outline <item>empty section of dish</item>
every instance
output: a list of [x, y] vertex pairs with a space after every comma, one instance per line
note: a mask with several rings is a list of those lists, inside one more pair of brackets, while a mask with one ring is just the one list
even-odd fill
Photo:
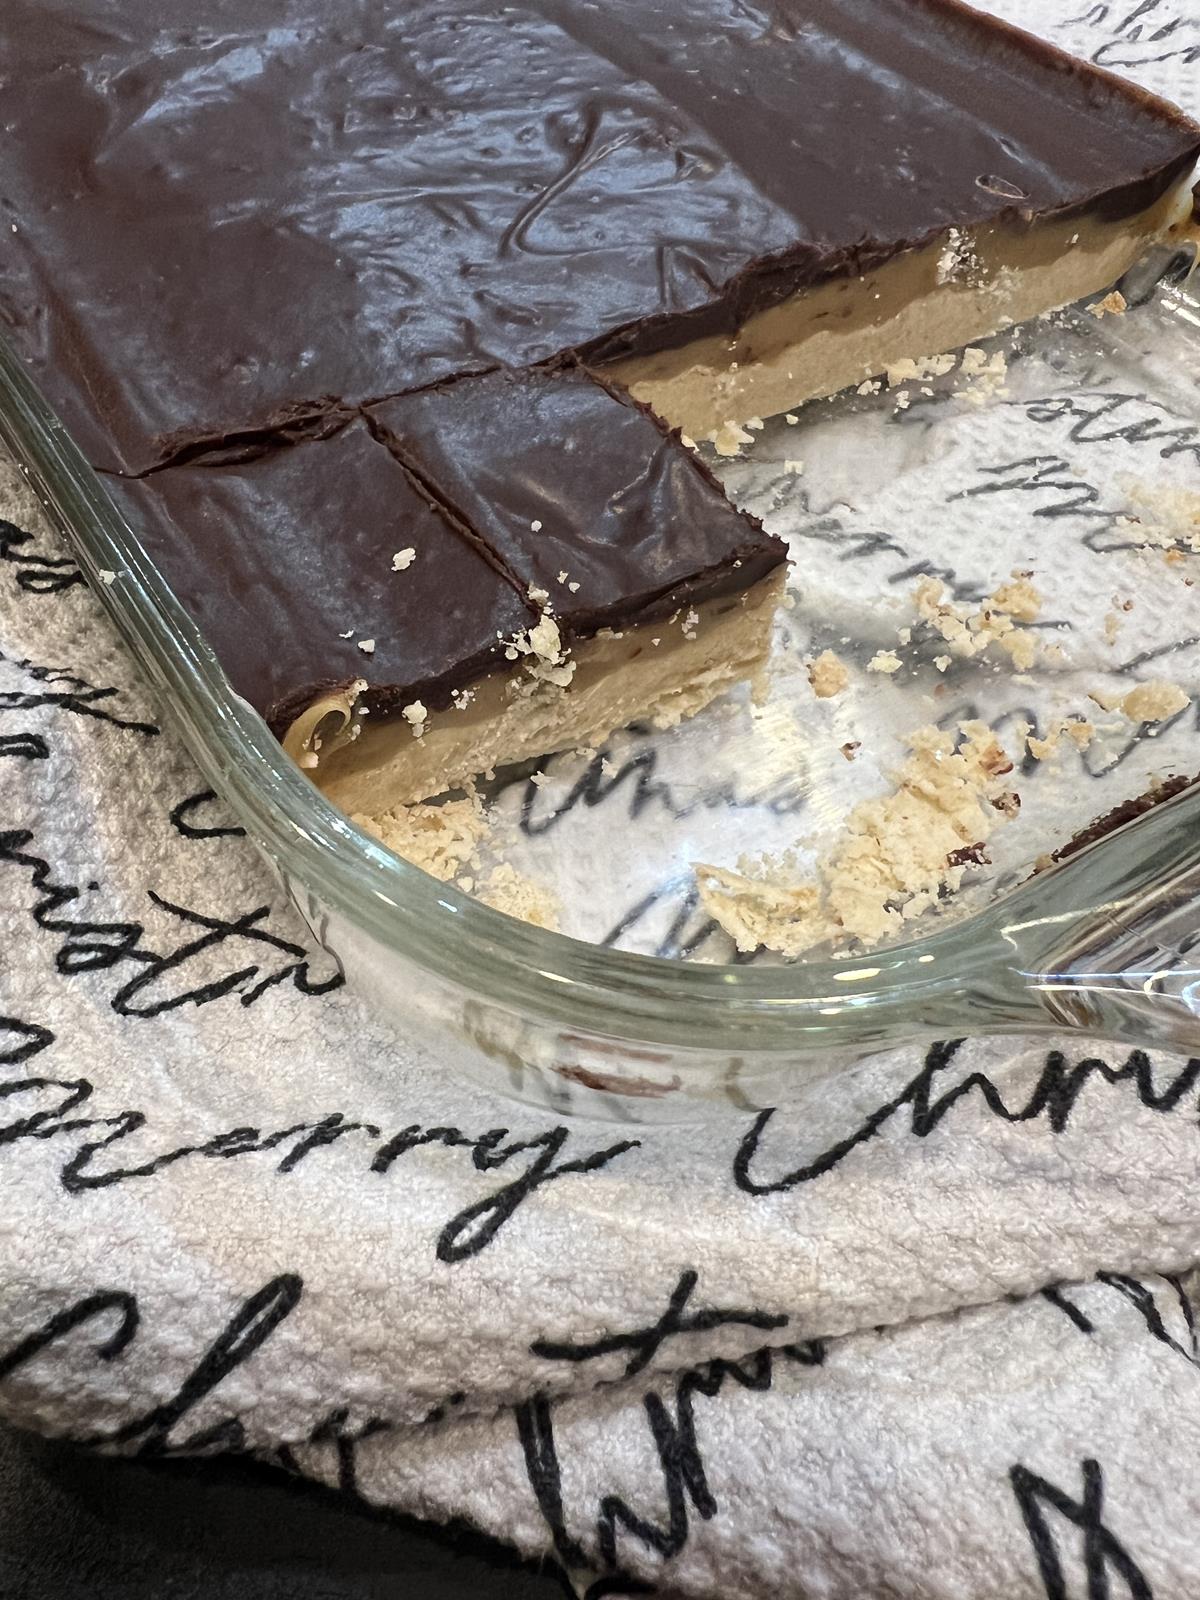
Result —
[[[1200, 773], [1200, 393], [1200, 317], [1186, 285], [1150, 289], [1146, 271], [1120, 295], [1044, 318], [964, 353], [916, 352], [879, 382], [747, 428], [736, 456], [708, 456], [734, 499], [790, 545], [790, 593], [779, 613], [764, 694], [741, 687], [675, 728], [635, 725], [607, 741], [499, 773], [481, 787], [481, 844], [560, 907], [560, 930], [595, 944], [705, 962], [759, 962], [880, 947], [974, 911], [1023, 880], [1093, 818], [1171, 775]], [[474, 883], [477, 856], [447, 880]]]

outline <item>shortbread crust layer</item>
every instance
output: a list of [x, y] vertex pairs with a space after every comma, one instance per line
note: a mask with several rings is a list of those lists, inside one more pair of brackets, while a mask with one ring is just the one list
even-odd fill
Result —
[[755, 680], [765, 666], [770, 650], [773, 618], [784, 589], [784, 574], [778, 570], [744, 593], [702, 602], [671, 619], [603, 633], [574, 647], [572, 680], [564, 687], [517, 672], [497, 673], [477, 683], [462, 706], [433, 713], [415, 727], [403, 719], [347, 716], [345, 698], [334, 697], [325, 718], [313, 706], [300, 739], [287, 741], [302, 765], [323, 723], [328, 751], [307, 769], [319, 788], [347, 812], [377, 814], [394, 806], [436, 796], [482, 773], [566, 749], [599, 747], [614, 730], [642, 721], [662, 730], [690, 717], [740, 681]]
[[970, 231], [950, 229], [923, 248], [899, 254], [862, 276], [826, 280], [750, 317], [732, 339], [715, 336], [611, 365], [608, 374], [693, 439], [713, 439], [725, 425], [773, 415], [870, 379], [903, 361], [947, 352], [1110, 287], [1155, 243], [1185, 222], [1192, 209], [1190, 178], [1135, 216], [1112, 221], [1102, 216], [1041, 220], [1025, 226], [998, 225]]

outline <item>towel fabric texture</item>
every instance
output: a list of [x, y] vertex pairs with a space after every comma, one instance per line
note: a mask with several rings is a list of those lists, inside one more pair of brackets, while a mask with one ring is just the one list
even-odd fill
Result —
[[[918, 1600], [1191, 1600], [1200, 1590], [1200, 1365], [1194, 1319], [1200, 1288], [1200, 1061], [1084, 1044], [975, 1040], [876, 1057], [813, 1086], [786, 1107], [733, 1110], [702, 1125], [652, 1128], [556, 1120], [467, 1085], [451, 1056], [424, 1055], [364, 1008], [291, 911], [249, 844], [199, 778], [15, 466], [0, 460], [0, 1415], [101, 1449], [152, 1454], [248, 1451], [377, 1503], [438, 1520], [459, 1517], [563, 1568], [579, 1593]], [[1200, 14], [1188, 0], [1006, 0], [1006, 15], [1200, 110]]]

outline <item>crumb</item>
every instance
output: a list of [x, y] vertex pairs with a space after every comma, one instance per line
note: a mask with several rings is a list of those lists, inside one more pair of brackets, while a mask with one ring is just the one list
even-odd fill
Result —
[[868, 671], [890, 675], [896, 673], [901, 669], [902, 663], [898, 655], [893, 651], [889, 650], [885, 651], [881, 650], [877, 652], [868, 663], [867, 667]]
[[338, 637], [344, 639], [348, 639], [352, 637], [355, 630], [352, 628], [338, 634]]
[[744, 426], [749, 430], [758, 431], [762, 431], [766, 425], [761, 417], [754, 416], [746, 419]]
[[490, 834], [489, 817], [473, 788], [469, 788], [465, 798], [436, 804], [409, 804], [375, 816], [356, 814], [351, 819], [397, 853], [441, 881], [454, 883], [496, 909], [544, 928], [556, 929], [560, 910], [555, 896], [546, 888], [525, 877], [508, 864], [497, 864], [482, 880], [478, 876], [480, 849]]
[[829, 937], [828, 922], [819, 888], [812, 885], [779, 885], [764, 879], [754, 879], [726, 869], [700, 864], [695, 868], [700, 900], [706, 912], [732, 937], [739, 951], [750, 952], [765, 947], [796, 956]]
[[519, 873], [508, 862], [495, 866], [477, 890], [477, 895], [484, 903], [509, 916], [552, 931], [557, 931], [561, 916], [561, 907], [557, 897], [550, 889]]
[[541, 788], [552, 781], [550, 775], [542, 771], [538, 771], [530, 774], [529, 781], [534, 787]]
[[900, 629], [897, 636], [898, 642], [902, 645], [907, 645], [911, 642], [912, 628], [905, 626]]
[[1029, 630], [1017, 629], [996, 635], [996, 643], [1001, 650], [1008, 654], [1015, 668], [1023, 672], [1027, 671], [1035, 665], [1037, 659], [1038, 643], [1036, 638]]
[[373, 637], [357, 640], [357, 647], [365, 654], [369, 655], [374, 653], [376, 646], [376, 641]]
[[1039, 761], [1044, 761], [1056, 753], [1063, 738], [1070, 740], [1078, 751], [1083, 752], [1089, 747], [1096, 732], [1095, 725], [1089, 721], [1080, 719], [1063, 719], [1048, 730], [1045, 737], [1041, 738], [1030, 735], [1026, 737], [1026, 745], [1030, 755]]
[[402, 707], [402, 715], [411, 727], [415, 736], [419, 738], [423, 736], [425, 724], [428, 717], [428, 713], [421, 700], [416, 700]]
[[1122, 695], [1103, 691], [1092, 691], [1089, 697], [1105, 711], [1119, 711], [1131, 721], [1150, 723], [1162, 722], [1184, 710], [1191, 704], [1191, 699], [1179, 686], [1164, 680], [1146, 680]]
[[1040, 614], [1042, 606], [1042, 596], [1030, 582], [1027, 573], [1013, 573], [1011, 581], [997, 588], [989, 599], [992, 606], [1019, 621], [1030, 622], [1036, 620]]
[[[390, 849], [442, 882], [452, 881], [465, 869], [477, 863], [479, 847], [489, 831], [488, 817], [481, 802], [472, 788], [464, 799], [432, 804], [402, 805], [376, 816], [357, 814], [351, 820], [376, 837]], [[472, 879], [462, 880], [461, 886], [469, 889]]]
[[738, 872], [697, 863], [695, 870], [701, 903], [744, 952], [766, 947], [794, 958], [818, 943], [854, 941], [866, 947], [902, 930], [904, 923], [938, 903], [943, 894], [959, 887], [967, 865], [980, 859], [991, 832], [1019, 808], [1019, 797], [998, 787], [1013, 765], [991, 729], [975, 721], [960, 726], [958, 738], [931, 726], [916, 730], [907, 740], [911, 753], [897, 774], [893, 793], [855, 806], [835, 847], [819, 861], [813, 879], [796, 882], [790, 860], [739, 863]]
[[949, 601], [941, 580], [926, 577], [919, 582], [912, 596], [918, 616], [940, 634], [955, 655], [967, 658], [983, 654], [993, 643], [1009, 655], [1017, 669], [1024, 670], [1033, 665], [1037, 657], [1038, 641], [1032, 633], [1014, 626], [1014, 619], [1033, 620], [1041, 613], [1042, 597], [1023, 572], [1002, 585], [975, 609]]
[[115, 571], [108, 569], [98, 569], [97, 575], [101, 583], [107, 586], [112, 584], [115, 580], [117, 575]]
[[567, 652], [563, 649], [557, 624], [548, 609], [543, 611], [537, 623], [526, 633], [518, 633], [505, 643], [505, 658], [514, 661], [520, 656], [538, 658], [527, 663], [532, 681], [520, 692], [530, 692], [539, 682], [549, 682], [561, 687], [567, 687], [575, 673], [576, 663], [567, 659]]
[[834, 697], [845, 689], [849, 681], [849, 674], [845, 665], [832, 650], [827, 649], [808, 664], [808, 676], [815, 696], [822, 699]]
[[1130, 531], [1143, 548], [1166, 549], [1166, 561], [1173, 564], [1183, 560], [1183, 551], [1200, 555], [1200, 491], [1191, 488], [1134, 482], [1125, 487], [1139, 514], [1118, 519], [1119, 525]]
[[969, 865], [983, 865], [992, 864], [985, 847], [981, 841], [977, 841], [972, 844], [961, 846], [951, 851], [947, 857], [947, 865], [951, 867], [957, 867]]
[[476, 690], [454, 689], [451, 693], [451, 699], [456, 710], [463, 711], [476, 698]]
[[896, 393], [894, 411], [899, 412], [907, 409], [911, 403], [910, 396], [907, 390], [901, 390]]
[[985, 351], [977, 347], [967, 347], [963, 352], [960, 367], [961, 375], [968, 380], [968, 387], [960, 392], [969, 403], [977, 406], [985, 404], [989, 399], [1007, 393], [1003, 381], [1007, 374], [1007, 362], [1002, 352], [997, 351], [989, 358]]
[[904, 383], [942, 376], [951, 371], [957, 363], [957, 357], [952, 353], [914, 359], [905, 358], [885, 368], [888, 388], [896, 388]]
[[568, 577], [568, 573], [565, 569], [558, 572], [557, 577], [557, 581], [560, 585], [566, 583]]
[[936, 281], [939, 285], [977, 273], [980, 265], [971, 240], [962, 230], [951, 226], [947, 231], [945, 244], [939, 256], [936, 266]]
[[535, 519], [530, 522], [530, 530], [535, 533], [541, 532], [543, 525], [540, 519]]
[[619, 773], [620, 769], [606, 756], [601, 758], [600, 769], [603, 776], [610, 778], [616, 777]]
[[392, 570], [399, 572], [405, 570], [412, 564], [416, 557], [415, 547], [407, 547], [393, 554], [392, 561]]
[[652, 646], [658, 647], [661, 643], [661, 637], [653, 637], [651, 640]]
[[839, 747], [842, 755], [848, 761], [853, 761], [858, 751], [861, 747], [861, 741], [854, 740], [845, 742]]
[[785, 414], [785, 422], [789, 425], [795, 425], [799, 423], [800, 419], [798, 415], [790, 412]]
[[1116, 710], [1120, 707], [1123, 697], [1121, 693], [1108, 690], [1097, 689], [1089, 692], [1089, 699], [1106, 711]]
[[682, 446], [690, 451], [695, 451], [697, 447], [695, 441], [686, 434], [680, 433], [680, 442]]
[[724, 457], [731, 457], [739, 454], [740, 447], [753, 442], [753, 435], [743, 427], [731, 420], [727, 420], [713, 436], [712, 440], [716, 453]]
[[580, 585], [578, 581], [572, 581], [567, 584], [569, 592], [574, 593], [578, 592]]
[[951, 663], [951, 657], [943, 654], [934, 658], [934, 665], [939, 673], [944, 673]]
[[530, 585], [527, 590], [527, 594], [530, 601], [539, 607], [548, 608], [550, 596], [548, 591], [535, 585]]
[[1117, 290], [1113, 290], [1102, 299], [1094, 303], [1087, 308], [1090, 314], [1098, 319], [1106, 315], [1122, 315], [1127, 309], [1127, 303], [1121, 293]]
[[868, 379], [857, 386], [856, 393], [860, 395], [871, 395], [878, 394], [883, 386], [879, 380]]

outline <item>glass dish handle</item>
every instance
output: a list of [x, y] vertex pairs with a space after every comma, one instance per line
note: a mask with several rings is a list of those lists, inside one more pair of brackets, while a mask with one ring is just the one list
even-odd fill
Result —
[[1007, 925], [1002, 931], [1017, 959], [1009, 965], [1044, 1011], [1047, 1023], [1145, 1047], [1157, 1047], [1200, 1056], [1200, 830], [1173, 804], [1147, 816], [1127, 835], [1128, 855], [1123, 882], [1111, 882], [1115, 837], [1106, 850], [1090, 851], [1047, 876], [1042, 892], [1074, 910]]

